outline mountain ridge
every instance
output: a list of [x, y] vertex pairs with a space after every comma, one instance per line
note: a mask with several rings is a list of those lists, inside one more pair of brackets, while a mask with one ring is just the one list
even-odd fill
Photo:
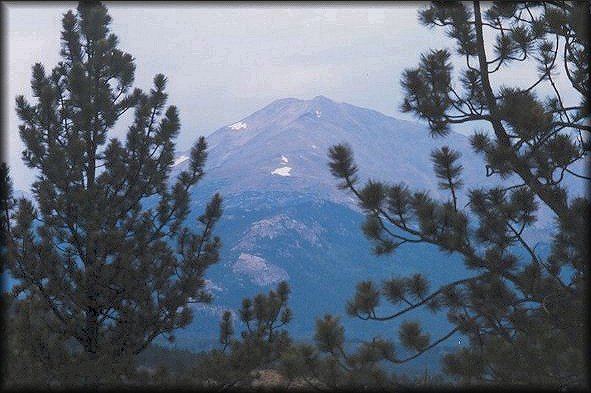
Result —
[[[279, 190], [292, 187], [284, 181], [295, 183], [300, 191], [320, 193], [324, 198], [351, 205], [350, 196], [336, 188], [337, 181], [329, 174], [327, 153], [330, 146], [339, 143], [346, 143], [353, 147], [361, 179], [378, 178], [391, 181], [391, 168], [396, 168], [405, 176], [396, 180], [406, 181], [409, 186], [430, 190], [436, 196], [440, 194], [436, 181], [431, 174], [430, 152], [433, 148], [447, 144], [459, 146], [470, 161], [479, 159], [470, 149], [468, 137], [453, 131], [447, 139], [432, 139], [425, 127], [419, 124], [385, 115], [377, 111], [345, 103], [337, 103], [324, 96], [317, 96], [310, 100], [286, 98], [276, 100], [250, 115], [218, 129], [207, 137], [209, 152], [205, 170], [210, 179], [234, 179], [218, 189], [225, 195], [262, 189]], [[477, 166], [469, 166], [466, 171], [469, 177], [476, 178]], [[239, 171], [243, 176], [238, 180], [235, 175]], [[187, 150], [179, 155], [189, 156]]]
[[[314, 319], [327, 313], [344, 315], [346, 301], [354, 293], [356, 282], [367, 279], [381, 280], [400, 274], [422, 273], [431, 260], [434, 264], [427, 273], [435, 284], [466, 275], [466, 271], [458, 256], [445, 256], [433, 246], [407, 247], [390, 257], [373, 256], [371, 243], [362, 235], [361, 227], [364, 217], [351, 195], [337, 188], [338, 180], [331, 175], [328, 164], [328, 149], [336, 143], [348, 143], [354, 151], [361, 179], [391, 179], [392, 170], [412, 188], [425, 188], [442, 197], [433, 175], [429, 156], [432, 149], [450, 142], [458, 144], [469, 160], [477, 159], [471, 151], [467, 137], [454, 133], [447, 139], [432, 140], [424, 126], [345, 103], [336, 103], [323, 95], [309, 100], [290, 98], [276, 100], [250, 115], [218, 129], [208, 137], [209, 153], [203, 181], [192, 193], [192, 222], [213, 192], [220, 192], [224, 199], [224, 211], [216, 230], [223, 243], [220, 262], [207, 270], [215, 298], [214, 305], [196, 307], [196, 322], [179, 336], [177, 343], [189, 346], [208, 337], [214, 342], [222, 310], [229, 309], [236, 313], [243, 298], [271, 289], [281, 279], [286, 279], [292, 289], [290, 303], [295, 316], [288, 329], [297, 339], [308, 339], [313, 336]], [[396, 324], [368, 324], [353, 318], [343, 317], [349, 338], [367, 339], [374, 335], [388, 335]], [[426, 326], [436, 330], [447, 325], [446, 317], [436, 320], [418, 312], [419, 317], [427, 317]], [[174, 167], [178, 172], [189, 162], [185, 160]], [[472, 166], [466, 170], [473, 179], [477, 174]]]
[[[294, 319], [291, 325], [295, 336], [304, 337], [312, 334], [314, 317], [327, 312], [343, 315], [345, 302], [353, 294], [356, 282], [370, 278], [378, 281], [399, 274], [424, 273], [436, 284], [452, 281], [473, 273], [466, 270], [459, 255], [448, 255], [429, 245], [423, 244], [400, 248], [392, 256], [378, 257], [372, 255], [370, 242], [363, 236], [361, 229], [364, 217], [352, 196], [336, 187], [338, 182], [329, 172], [328, 148], [338, 143], [347, 143], [352, 147], [362, 182], [369, 179], [403, 182], [412, 190], [428, 191], [435, 199], [448, 199], [449, 195], [438, 188], [430, 157], [433, 148], [448, 145], [459, 151], [464, 169], [463, 176], [466, 186], [490, 186], [501, 182], [494, 177], [486, 177], [484, 160], [472, 151], [468, 137], [452, 131], [446, 138], [433, 138], [425, 126], [345, 103], [336, 103], [323, 95], [309, 100], [290, 98], [276, 100], [250, 115], [218, 129], [208, 137], [210, 148], [203, 181], [192, 194], [195, 217], [213, 192], [220, 192], [224, 198], [224, 211], [217, 231], [224, 243], [220, 262], [211, 268], [210, 280], [219, 287], [217, 313], [224, 307], [237, 311], [243, 298], [271, 289], [280, 277], [287, 279], [293, 289]], [[363, 339], [392, 330], [392, 324], [373, 325], [345, 318], [344, 323], [353, 338]], [[445, 317], [439, 320], [420, 314], [434, 330], [447, 324]], [[540, 233], [550, 233], [546, 228], [554, 222], [542, 216]], [[468, 200], [464, 192], [458, 202], [463, 206]], [[217, 321], [211, 321], [210, 327], [217, 329]], [[187, 163], [183, 162], [176, 167], [178, 171]]]

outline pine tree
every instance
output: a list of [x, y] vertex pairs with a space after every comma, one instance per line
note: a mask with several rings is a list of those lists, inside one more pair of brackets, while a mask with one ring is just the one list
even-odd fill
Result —
[[[211, 233], [221, 213], [221, 197], [217, 194], [209, 201], [196, 226], [201, 231], [195, 234], [183, 224], [189, 213], [189, 191], [204, 175], [203, 167], [207, 156], [205, 139], [201, 136], [191, 150], [189, 167], [174, 179], [170, 178], [180, 121], [176, 106], [167, 106], [166, 79], [162, 74], [155, 75], [153, 88], [147, 93], [133, 86], [135, 66], [133, 56], [118, 49], [118, 39], [109, 29], [111, 19], [105, 6], [98, 2], [80, 2], [76, 12], [68, 11], [62, 18], [61, 61], [49, 74], [40, 63], [33, 66], [31, 83], [34, 103], [29, 103], [22, 95], [16, 98], [20, 135], [26, 147], [22, 155], [24, 162], [38, 174], [32, 186], [33, 202], [22, 197], [14, 210], [8, 243], [8, 271], [17, 282], [12, 293], [22, 299], [40, 299], [48, 312], [38, 312], [34, 317], [45, 322], [50, 330], [75, 340], [81, 351], [78, 363], [84, 366], [81, 382], [96, 385], [116, 371], [111, 369], [112, 361], [134, 357], [158, 336], [172, 337], [174, 330], [188, 325], [192, 318], [190, 303], [209, 301], [211, 297], [204, 289], [204, 274], [208, 266], [217, 262], [220, 239]], [[108, 136], [123, 114], [133, 111], [133, 119], [124, 140]]]
[[[444, 383], [439, 376], [409, 376], [397, 372], [387, 371], [385, 367], [387, 362], [397, 364], [404, 363], [413, 359], [400, 357], [392, 341], [377, 337], [368, 342], [363, 342], [353, 351], [346, 349], [345, 330], [341, 323], [340, 318], [328, 314], [321, 318], [317, 318], [313, 344], [294, 344], [282, 351], [279, 366], [280, 372], [287, 378], [290, 383], [297, 383], [303, 387], [310, 387], [316, 390], [331, 390], [348, 389], [356, 391], [391, 389], [404, 389], [415, 388], [425, 384]], [[403, 343], [409, 344], [406, 340], [412, 336], [417, 327], [416, 323], [408, 323], [403, 325], [402, 332]]]
[[[405, 71], [401, 82], [405, 95], [401, 110], [413, 113], [428, 123], [433, 138], [446, 137], [452, 124], [488, 124], [488, 130], [475, 132], [470, 139], [473, 149], [484, 157], [483, 176], [496, 176], [505, 184], [491, 188], [472, 184], [465, 194], [468, 204], [462, 208], [457, 201], [462, 182], [460, 156], [448, 147], [433, 152], [434, 168], [442, 189], [449, 190], [449, 200], [435, 200], [423, 191], [409, 189], [402, 183], [394, 184], [372, 181], [361, 187], [351, 149], [345, 145], [334, 145], [329, 151], [331, 173], [341, 180], [340, 187], [352, 191], [367, 215], [364, 234], [375, 243], [375, 253], [388, 254], [405, 244], [430, 243], [446, 252], [458, 254], [474, 275], [431, 290], [429, 281], [422, 275], [393, 278], [380, 284], [361, 282], [346, 312], [365, 320], [388, 321], [406, 316], [412, 310], [422, 307], [445, 313], [454, 327], [433, 339], [415, 323], [405, 322], [399, 332], [399, 341], [418, 356], [457, 332], [469, 338], [469, 346], [444, 357], [443, 370], [463, 383], [561, 387], [587, 387], [585, 342], [586, 282], [588, 254], [589, 197], [570, 195], [563, 181], [567, 174], [584, 183], [591, 179], [573, 168], [589, 154], [589, 56], [588, 23], [590, 12], [589, 2], [496, 2], [484, 5], [478, 2], [436, 2], [418, 13], [421, 22], [430, 27], [442, 27], [457, 44], [456, 55], [465, 65], [462, 70], [454, 70], [451, 51], [439, 49], [421, 55], [419, 66]], [[544, 254], [525, 236], [543, 209], [555, 218], [550, 251]], [[510, 87], [493, 78], [500, 69], [518, 63], [536, 65], [537, 75], [528, 87]], [[376, 306], [384, 299], [399, 310], [388, 315], [380, 315]], [[561, 85], [556, 78], [559, 71], [567, 77], [568, 86]], [[578, 102], [568, 103], [565, 96], [578, 96]]]
[[244, 298], [238, 314], [241, 322], [245, 328], [240, 334], [240, 338], [234, 338], [235, 327], [231, 311], [225, 311], [220, 322], [220, 332], [219, 343], [223, 345], [221, 349], [215, 349], [203, 354], [202, 358], [195, 367], [193, 375], [196, 381], [201, 385], [211, 389], [227, 390], [231, 388], [247, 389], [257, 377], [257, 371], [271, 367], [276, 367], [280, 357], [291, 345], [291, 339], [286, 330], [281, 328], [287, 325], [292, 319], [292, 312], [288, 305], [290, 289], [286, 280], [277, 284], [276, 290], [271, 290], [266, 294], [261, 293], [252, 298]]
[[10, 219], [10, 213], [14, 206], [13, 190], [13, 186], [8, 165], [3, 162], [0, 165], [0, 218], [0, 244], [2, 256], [4, 257], [5, 248], [8, 235]]

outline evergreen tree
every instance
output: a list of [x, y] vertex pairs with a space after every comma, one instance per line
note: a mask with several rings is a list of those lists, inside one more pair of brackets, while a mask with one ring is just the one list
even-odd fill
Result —
[[1, 252], [5, 253], [5, 247], [9, 229], [10, 216], [10, 212], [14, 206], [13, 189], [12, 181], [10, 177], [8, 165], [3, 162], [0, 165], [0, 210], [1, 214], [0, 221], [0, 242]]
[[[471, 140], [472, 148], [484, 157], [483, 176], [499, 176], [504, 186], [469, 188], [466, 194], [467, 206], [458, 205], [458, 193], [462, 187], [460, 155], [448, 147], [433, 152], [434, 168], [442, 189], [449, 190], [450, 200], [434, 200], [424, 191], [410, 190], [402, 182], [394, 184], [372, 181], [360, 187], [352, 151], [345, 145], [335, 145], [329, 150], [331, 173], [341, 180], [340, 187], [352, 191], [367, 215], [363, 233], [374, 242], [376, 254], [387, 254], [406, 243], [431, 243], [446, 252], [462, 255], [465, 266], [475, 274], [431, 290], [428, 280], [422, 275], [395, 278], [379, 284], [362, 282], [347, 307], [348, 314], [367, 320], [390, 321], [420, 307], [446, 312], [453, 329], [432, 339], [416, 323], [405, 322], [398, 333], [401, 344], [421, 355], [458, 331], [469, 339], [469, 346], [444, 357], [443, 370], [463, 383], [565, 387], [586, 387], [585, 325], [589, 202], [588, 197], [570, 195], [563, 182], [566, 174], [584, 183], [591, 179], [573, 168], [585, 158], [589, 149], [589, 58], [588, 23], [590, 11], [589, 2], [497, 2], [484, 4], [471, 2], [437, 2], [418, 13], [421, 22], [430, 27], [442, 27], [457, 44], [456, 54], [464, 65], [462, 70], [454, 70], [451, 52], [441, 48], [422, 55], [418, 67], [404, 71], [401, 83], [406, 95], [401, 108], [428, 122], [433, 137], [446, 137], [452, 124], [488, 124], [490, 129], [473, 133]], [[550, 252], [542, 254], [526, 235], [543, 209], [554, 217]], [[519, 63], [535, 65], [538, 73], [529, 86], [504, 86], [502, 80], [493, 80], [500, 69]], [[382, 299], [398, 309], [384, 316], [376, 308]], [[556, 77], [559, 72], [566, 76], [567, 86], [561, 85]], [[570, 104], [566, 97], [578, 96], [577, 101]]]
[[[96, 385], [114, 373], [112, 362], [133, 357], [159, 336], [171, 337], [174, 330], [188, 325], [192, 318], [190, 303], [210, 301], [210, 296], [204, 289], [204, 274], [208, 266], [217, 261], [220, 240], [211, 233], [221, 213], [221, 197], [215, 194], [196, 223], [201, 232], [195, 234], [183, 225], [189, 211], [189, 191], [204, 175], [203, 167], [207, 156], [205, 139], [201, 137], [191, 150], [189, 168], [170, 180], [176, 138], [181, 127], [177, 107], [167, 106], [166, 79], [162, 74], [155, 75], [153, 88], [148, 92], [132, 88], [135, 66], [132, 56], [117, 48], [118, 38], [109, 29], [111, 19], [105, 6], [98, 2], [80, 2], [76, 12], [68, 11], [62, 18], [61, 53], [62, 61], [48, 74], [40, 63], [33, 66], [31, 85], [35, 103], [29, 103], [22, 95], [16, 98], [20, 135], [26, 147], [22, 155], [24, 162], [38, 174], [32, 188], [35, 203], [22, 197], [15, 208], [7, 244], [9, 273], [17, 280], [12, 296], [43, 302], [30, 318], [46, 323], [48, 330], [73, 339], [81, 349], [77, 362], [82, 368], [80, 382]], [[109, 136], [121, 115], [133, 111], [133, 121], [124, 140]]]
[[3, 293], [5, 326], [3, 358], [4, 369], [3, 378], [3, 387], [11, 389], [51, 389], [76, 384], [80, 377], [82, 369], [68, 336], [61, 332], [52, 330], [49, 324], [57, 322], [52, 318], [51, 311], [45, 301], [37, 296], [24, 299], [16, 299], [9, 293]]
[[[282, 351], [279, 367], [280, 372], [287, 378], [290, 383], [296, 382], [303, 387], [310, 387], [316, 390], [327, 390], [350, 389], [354, 391], [385, 389], [408, 389], [430, 384], [444, 384], [440, 376], [410, 376], [394, 371], [387, 372], [385, 368], [387, 362], [399, 364], [412, 359], [399, 357], [395, 347], [391, 341], [380, 338], [375, 338], [369, 342], [364, 342], [354, 351], [346, 351], [345, 331], [339, 318], [327, 314], [322, 318], [316, 319], [316, 329], [314, 337], [314, 344], [294, 344]], [[410, 323], [403, 326], [404, 337], [412, 334], [411, 330], [416, 328], [415, 324]]]
[[245, 328], [240, 335], [240, 339], [234, 338], [234, 323], [231, 311], [225, 311], [220, 322], [220, 335], [219, 339], [222, 349], [214, 349], [204, 354], [196, 366], [193, 375], [198, 383], [211, 389], [227, 390], [231, 388], [248, 388], [257, 377], [257, 372], [270, 367], [276, 367], [281, 354], [291, 346], [291, 339], [285, 329], [280, 329], [289, 323], [292, 318], [292, 310], [287, 306], [290, 290], [286, 281], [282, 281], [277, 286], [277, 290], [272, 290], [267, 294], [259, 294], [252, 298], [244, 298], [239, 313], [239, 318]]

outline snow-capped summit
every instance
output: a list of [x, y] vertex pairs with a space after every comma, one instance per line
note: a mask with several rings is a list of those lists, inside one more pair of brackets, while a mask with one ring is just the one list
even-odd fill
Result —
[[[238, 122], [220, 129], [208, 137], [209, 152], [206, 169], [208, 177], [228, 180], [220, 191], [227, 194], [255, 190], [313, 190], [317, 194], [335, 201], [348, 201], [346, 195], [335, 187], [336, 182], [328, 170], [328, 149], [336, 143], [348, 143], [353, 149], [362, 177], [367, 178], [371, 177], [394, 181], [403, 180], [414, 186], [430, 189], [438, 194], [437, 181], [432, 175], [431, 150], [437, 146], [449, 144], [463, 151], [467, 160], [476, 159], [469, 146], [468, 138], [463, 135], [453, 133], [446, 139], [432, 139], [424, 126], [384, 115], [376, 111], [334, 101], [321, 94], [310, 100], [291, 98], [279, 99]], [[465, 165], [468, 177], [474, 177], [479, 167]], [[297, 168], [297, 177], [293, 174]]]
[[[328, 148], [339, 143], [346, 143], [352, 147], [361, 179], [373, 178], [393, 182], [405, 182], [410, 188], [427, 190], [435, 197], [446, 197], [445, 191], [439, 190], [430, 157], [432, 150], [447, 144], [462, 154], [461, 161], [464, 167], [463, 176], [466, 187], [477, 186], [499, 180], [486, 175], [482, 158], [474, 153], [466, 136], [452, 131], [446, 138], [433, 138], [425, 125], [397, 119], [369, 109], [334, 101], [320, 94], [310, 100], [287, 98], [277, 100], [232, 125], [221, 128], [207, 138], [209, 150], [206, 166], [207, 178], [223, 180], [225, 185], [220, 191], [224, 194], [263, 190], [274, 191], [312, 191], [317, 196], [340, 202], [350, 203], [346, 194], [336, 188], [336, 182], [328, 168]], [[176, 160], [175, 165], [182, 162], [182, 156]]]

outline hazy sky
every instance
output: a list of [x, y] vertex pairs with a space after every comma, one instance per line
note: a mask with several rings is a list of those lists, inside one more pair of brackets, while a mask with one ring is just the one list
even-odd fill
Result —
[[[149, 90], [154, 74], [161, 72], [168, 76], [169, 103], [179, 106], [182, 127], [177, 146], [186, 148], [199, 135], [206, 135], [227, 124], [241, 119], [276, 99], [290, 97], [309, 99], [317, 95], [324, 95], [332, 99], [370, 108], [399, 117], [398, 106], [401, 99], [399, 81], [403, 69], [416, 65], [420, 51], [435, 45], [445, 44], [443, 36], [417, 24], [417, 11], [424, 3], [401, 3], [390, 5], [331, 5], [294, 3], [203, 5], [186, 3], [172, 4], [113, 3], [105, 2], [113, 19], [112, 30], [120, 38], [120, 48], [132, 54], [136, 60], [136, 86]], [[20, 94], [30, 96], [31, 65], [41, 61], [49, 71], [59, 60], [61, 19], [66, 10], [76, 8], [76, 3], [5, 3], [6, 67], [9, 78], [5, 94], [6, 128], [9, 140], [8, 158], [15, 174], [14, 179], [16, 188], [28, 187], [33, 178], [20, 159], [22, 145], [18, 136], [18, 122], [14, 109], [14, 97]]]
[[[169, 104], [178, 105], [182, 127], [178, 142], [179, 150], [185, 150], [200, 135], [206, 135], [225, 125], [235, 122], [277, 99], [288, 97], [307, 99], [323, 95], [335, 100], [373, 109], [400, 118], [412, 118], [398, 111], [402, 96], [399, 82], [403, 69], [417, 65], [420, 53], [430, 48], [454, 48], [454, 43], [439, 30], [431, 30], [417, 23], [417, 11], [426, 5], [421, 2], [404, 2], [389, 4], [324, 5], [316, 3], [275, 3], [259, 4], [247, 3], [207, 4], [189, 3], [106, 3], [113, 19], [111, 30], [120, 38], [120, 48], [135, 57], [136, 67], [135, 87], [150, 89], [153, 76], [158, 72], [168, 76]], [[5, 65], [9, 78], [4, 93], [5, 126], [8, 148], [8, 156], [17, 190], [27, 188], [35, 175], [23, 165], [20, 156], [23, 147], [18, 135], [18, 122], [14, 109], [14, 98], [20, 94], [30, 97], [31, 66], [39, 61], [49, 70], [59, 62], [61, 17], [69, 9], [75, 9], [77, 2], [9, 3], [3, 3], [5, 14]], [[129, 125], [119, 122], [119, 133]]]

